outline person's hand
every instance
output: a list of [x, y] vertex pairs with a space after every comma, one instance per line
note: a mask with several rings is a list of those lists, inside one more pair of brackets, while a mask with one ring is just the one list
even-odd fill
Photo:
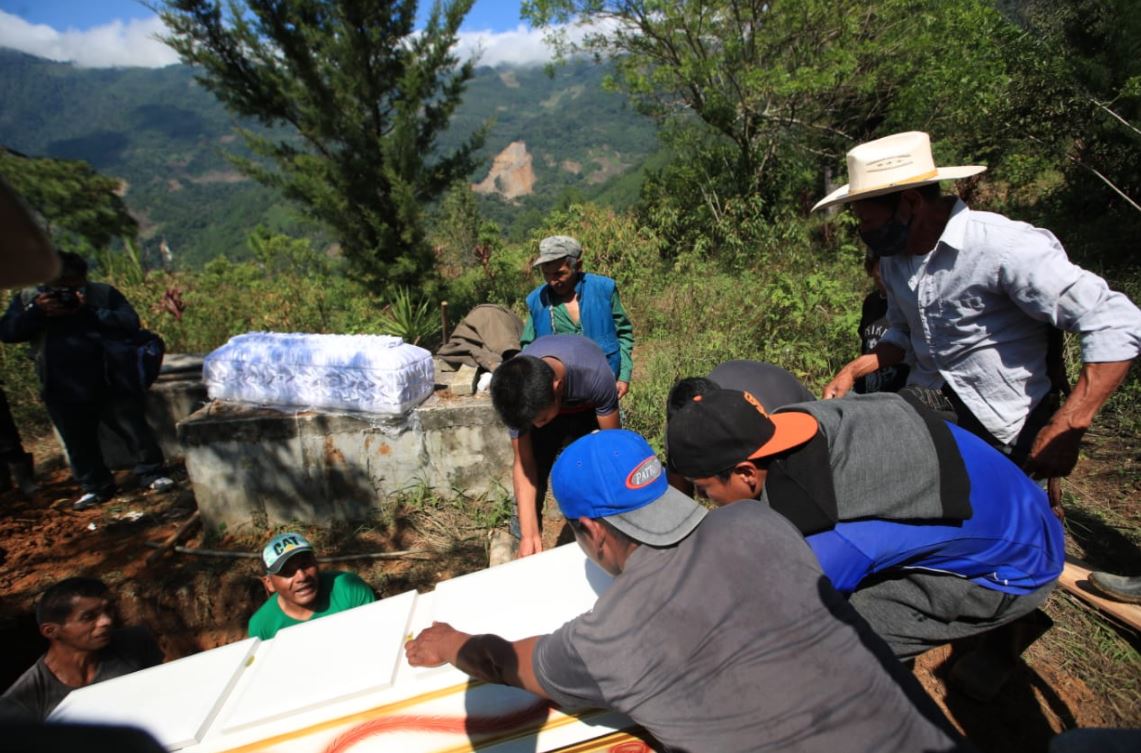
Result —
[[847, 369], [842, 369], [825, 387], [822, 394], [823, 399], [829, 399], [840, 398], [847, 394], [854, 386], [855, 380], [850, 374]]
[[1062, 415], [1057, 415], [1040, 430], [1033, 443], [1023, 467], [1031, 477], [1037, 479], [1068, 476], [1077, 462], [1081, 440], [1085, 429], [1072, 426]]
[[616, 382], [616, 387], [618, 398], [621, 399], [626, 395], [629, 389], [629, 384], [628, 382], [620, 380]]
[[415, 638], [406, 642], [405, 647], [406, 658], [411, 666], [422, 667], [433, 667], [448, 663], [454, 663], [459, 650], [469, 636], [456, 630], [446, 623], [433, 622], [432, 626], [422, 632]]
[[41, 310], [47, 317], [56, 317], [73, 315], [77, 312], [80, 306], [74, 306], [63, 304], [55, 294], [49, 292], [45, 292], [37, 295], [33, 302], [37, 308]]
[[536, 533], [532, 535], [523, 535], [520, 539], [517, 554], [517, 558], [521, 558], [536, 554], [543, 550], [541, 535]]

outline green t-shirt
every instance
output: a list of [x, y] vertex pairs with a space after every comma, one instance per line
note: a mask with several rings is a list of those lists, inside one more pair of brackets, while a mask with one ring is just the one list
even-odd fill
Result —
[[[353, 573], [332, 571], [319, 573], [319, 596], [316, 609], [309, 619], [312, 620], [371, 603], [376, 599], [372, 590], [363, 580]], [[284, 613], [279, 604], [278, 596], [274, 593], [254, 614], [249, 620], [248, 635], [266, 640], [272, 639], [279, 630], [304, 622], [293, 618]]]

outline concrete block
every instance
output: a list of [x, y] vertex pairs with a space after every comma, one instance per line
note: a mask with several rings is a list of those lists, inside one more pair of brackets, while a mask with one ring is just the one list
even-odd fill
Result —
[[[154, 431], [167, 461], [179, 460], [183, 457], [182, 448], [177, 435], [177, 423], [202, 407], [208, 402], [206, 387], [200, 378], [156, 382], [148, 391], [145, 398], [145, 414], [148, 422]], [[123, 440], [106, 426], [100, 426], [100, 443], [108, 466], [116, 469], [133, 467], [135, 462]]]
[[478, 368], [467, 365], [461, 365], [455, 371], [441, 374], [443, 384], [450, 390], [453, 395], [460, 396], [473, 395], [475, 390]]
[[293, 522], [327, 524], [333, 520], [356, 521], [386, 510], [394, 494], [424, 485], [443, 496], [494, 494], [510, 488], [511, 442], [486, 396], [444, 399], [434, 396], [407, 415], [395, 417], [359, 413], [308, 411], [288, 413], [273, 409], [215, 401], [181, 422], [178, 428], [190, 479], [204, 523], [215, 530], [249, 525], [257, 529]]

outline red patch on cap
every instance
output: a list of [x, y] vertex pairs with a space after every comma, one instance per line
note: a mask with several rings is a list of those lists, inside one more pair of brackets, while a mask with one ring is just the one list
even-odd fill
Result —
[[660, 477], [662, 470], [660, 460], [655, 456], [651, 455], [632, 470], [626, 480], [626, 486], [630, 489], [638, 489], [646, 487], [655, 481]]

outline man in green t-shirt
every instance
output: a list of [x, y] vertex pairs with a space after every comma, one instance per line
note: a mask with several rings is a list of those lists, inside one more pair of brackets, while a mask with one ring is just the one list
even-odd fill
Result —
[[346, 572], [321, 572], [310, 542], [299, 533], [291, 532], [277, 535], [263, 548], [262, 559], [266, 569], [263, 582], [270, 597], [249, 620], [248, 635], [266, 640], [272, 639], [280, 629], [374, 602], [375, 595], [371, 588], [355, 574]]

